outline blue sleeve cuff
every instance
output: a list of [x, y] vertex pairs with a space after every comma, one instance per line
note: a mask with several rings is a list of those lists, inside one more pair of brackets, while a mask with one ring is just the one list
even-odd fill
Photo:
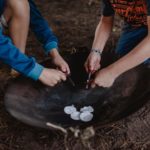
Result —
[[36, 63], [33, 69], [29, 72], [27, 76], [33, 79], [34, 80], [38, 80], [44, 68], [43, 66], [37, 63]]
[[58, 45], [57, 42], [53, 41], [54, 42], [51, 42], [45, 45], [44, 48], [46, 52], [47, 56], [48, 54], [51, 50], [55, 48], [58, 49]]

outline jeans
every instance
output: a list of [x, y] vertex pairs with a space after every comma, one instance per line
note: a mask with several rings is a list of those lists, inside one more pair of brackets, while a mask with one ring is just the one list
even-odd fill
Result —
[[[0, 26], [0, 60], [9, 65], [16, 70], [26, 76], [32, 78], [32, 79], [37, 80], [41, 74], [43, 67], [37, 63], [36, 62], [34, 58], [27, 57], [27, 56], [20, 52], [18, 48], [14, 45], [10, 38], [4, 35], [3, 32], [3, 30]], [[30, 26], [32, 30], [35, 34], [37, 38], [42, 44], [47, 54], [54, 48], [58, 48], [58, 41], [56, 37], [53, 33], [47, 22], [42, 16], [38, 9], [33, 0], [27, 0], [29, 1], [30, 9]], [[4, 10], [6, 0], [0, 0], [0, 16], [1, 16]]]
[[[148, 32], [148, 28], [145, 26], [137, 28], [126, 28], [124, 29], [118, 42], [118, 44], [116, 50], [115, 49], [116, 53], [120, 56], [124, 56], [125, 55], [133, 49], [147, 36]], [[150, 59], [149, 59], [144, 62], [145, 63], [150, 63]]]

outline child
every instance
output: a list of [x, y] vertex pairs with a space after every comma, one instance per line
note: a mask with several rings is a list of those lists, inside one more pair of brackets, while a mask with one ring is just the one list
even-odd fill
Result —
[[118, 14], [124, 19], [125, 23], [124, 28], [117, 46], [116, 51], [120, 56], [122, 56], [119, 60], [107, 67], [99, 71], [96, 76], [92, 84], [92, 87], [99, 86], [105, 87], [109, 87], [112, 86], [116, 78], [123, 73], [136, 66], [140, 64], [146, 60], [150, 58], [150, 0], [103, 0], [103, 7], [102, 16], [99, 24], [97, 27], [94, 41], [92, 49], [90, 55], [89, 55], [85, 64], [85, 69], [86, 67], [87, 72], [92, 72], [98, 70], [100, 67], [101, 54], [108, 39], [112, 29], [114, 17], [115, 12], [116, 13]]
[[[31, 78], [35, 80], [39, 80], [45, 84], [50, 86], [54, 86], [55, 85], [62, 80], [66, 80], [66, 74], [70, 74], [69, 66], [68, 65], [59, 54], [57, 50], [58, 48], [58, 43], [57, 39], [49, 27], [48, 24], [41, 15], [36, 6], [33, 0], [0, 0], [0, 56], [0, 60], [1, 60], [6, 63], [19, 72], [26, 76]], [[45, 68], [36, 62], [34, 58], [27, 57], [24, 53], [25, 53], [26, 44], [29, 27], [30, 26], [32, 30], [35, 34], [38, 39], [43, 45], [44, 48], [47, 55], [51, 56], [53, 61], [56, 66], [60, 68], [60, 71], [53, 69], [49, 69]], [[4, 28], [8, 27], [9, 33], [9, 37], [5, 36], [4, 33]]]

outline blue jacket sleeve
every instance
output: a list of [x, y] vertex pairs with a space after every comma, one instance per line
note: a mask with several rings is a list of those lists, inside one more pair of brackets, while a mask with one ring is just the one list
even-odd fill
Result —
[[53, 33], [51, 29], [48, 24], [48, 23], [42, 16], [38, 9], [33, 0], [29, 0], [30, 10], [30, 26], [32, 30], [35, 34], [38, 40], [42, 43], [46, 53], [48, 54], [49, 53], [51, 49], [55, 48], [58, 49], [58, 41], [56, 37]]
[[22, 53], [12, 44], [11, 39], [3, 35], [2, 30], [0, 27], [0, 60], [1, 60], [5, 63], [9, 65], [16, 70], [24, 75], [33, 79], [36, 80], [38, 79], [43, 69], [43, 66], [39, 65], [34, 59], [35, 58], [30, 58], [25, 55]]
[[6, 1], [4, 0], [0, 0], [0, 16], [1, 16], [4, 10], [5, 5]]

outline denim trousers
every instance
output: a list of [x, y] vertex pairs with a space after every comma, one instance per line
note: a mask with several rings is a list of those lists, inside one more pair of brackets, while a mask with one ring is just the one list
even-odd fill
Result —
[[[118, 42], [117, 47], [115, 51], [119, 56], [123, 56], [125, 55], [133, 49], [147, 36], [148, 32], [148, 27], [146, 26], [141, 26], [143, 27], [136, 28], [128, 27], [123, 30], [121, 34], [120, 38]], [[145, 63], [150, 63], [150, 59], [149, 59], [144, 62]]]

